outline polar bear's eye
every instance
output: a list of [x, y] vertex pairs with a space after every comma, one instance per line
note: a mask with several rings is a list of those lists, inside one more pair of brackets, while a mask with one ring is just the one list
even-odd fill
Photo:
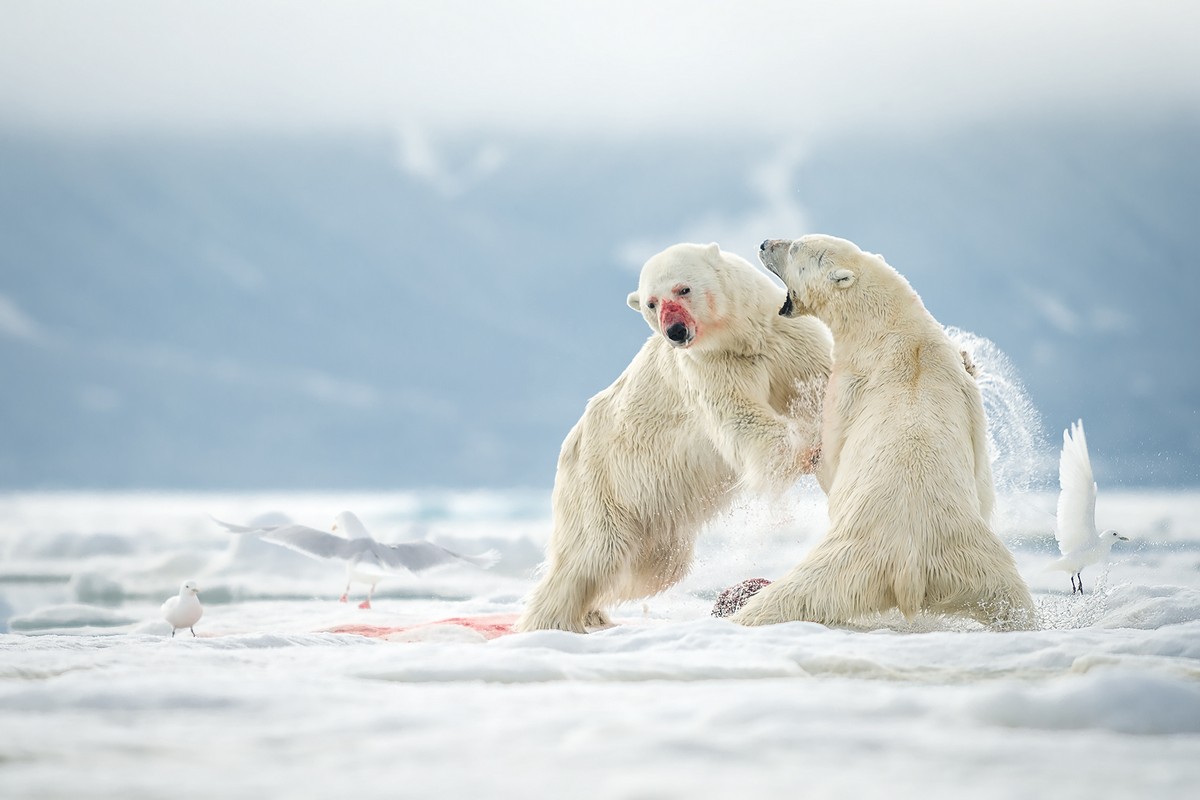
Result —
[[657, 304], [656, 301], [650, 301], [647, 303], [647, 307], [652, 310], [655, 309]]
[[690, 287], [682, 287], [677, 291], [678, 296], [682, 296], [686, 295], [690, 293]]

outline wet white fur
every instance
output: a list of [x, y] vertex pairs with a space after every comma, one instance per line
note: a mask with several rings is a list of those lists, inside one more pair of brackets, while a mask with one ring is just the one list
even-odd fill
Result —
[[[653, 257], [643, 266], [638, 291], [629, 296], [629, 305], [642, 312], [653, 333], [614, 384], [593, 397], [562, 445], [553, 495], [553, 526], [542, 577], [517, 624], [518, 630], [555, 629], [583, 632], [588, 627], [610, 624], [604, 608], [616, 602], [652, 595], [678, 582], [690, 568], [696, 535], [702, 524], [727, 507], [739, 489], [767, 490], [787, 486], [812, 467], [820, 403], [803, 403], [805, 392], [819, 394], [830, 369], [830, 333], [816, 319], [785, 319], [777, 313], [786, 295], [761, 270], [714, 245], [679, 244]], [[674, 347], [660, 331], [658, 309], [649, 308], [648, 299], [665, 297], [684, 284], [690, 289], [685, 301], [696, 319], [696, 337], [687, 348]]]
[[763, 262], [784, 280], [797, 313], [811, 313], [828, 325], [834, 336], [834, 366], [825, 400], [818, 478], [828, 494], [830, 529], [826, 537], [784, 577], [762, 590], [732, 619], [752, 626], [800, 619], [836, 625], [895, 607], [909, 618], [921, 611], [962, 614], [1003, 629], [1033, 624], [1033, 602], [1009, 552], [990, 527], [994, 493], [986, 440], [986, 422], [978, 387], [964, 365], [963, 357], [905, 279], [879, 256], [864, 253], [850, 242], [825, 235], [764, 242]]

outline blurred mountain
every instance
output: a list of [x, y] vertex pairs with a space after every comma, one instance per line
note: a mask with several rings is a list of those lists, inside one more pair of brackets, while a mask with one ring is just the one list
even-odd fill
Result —
[[550, 486], [560, 442], [591, 395], [613, 381], [649, 332], [624, 302], [641, 260], [678, 238], [713, 239], [750, 258], [757, 239], [819, 230], [853, 239], [904, 272], [939, 319], [993, 340], [1015, 364], [1045, 421], [1050, 455], [1069, 420], [1084, 417], [1099, 475], [1106, 485], [1194, 485], [1200, 481], [1200, 374], [1195, 353], [1200, 282], [1190, 244], [1200, 205], [1197, 122], [1020, 122], [904, 142], [860, 136], [798, 149], [791, 143], [539, 141], [488, 138], [426, 139], [415, 133], [345, 139], [59, 139], [9, 133], [0, 142], [0, 488], [361, 488]]

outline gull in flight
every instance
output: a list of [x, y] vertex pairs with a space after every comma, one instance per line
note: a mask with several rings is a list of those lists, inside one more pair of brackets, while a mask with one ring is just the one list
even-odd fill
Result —
[[1073, 592], [1083, 594], [1082, 568], [1099, 562], [1106, 558], [1116, 541], [1129, 541], [1126, 537], [1113, 530], [1097, 533], [1095, 518], [1096, 488], [1081, 419], [1064, 432], [1064, 440], [1059, 469], [1060, 491], [1057, 507], [1056, 537], [1062, 556], [1046, 568], [1070, 572]]
[[189, 580], [181, 585], [178, 595], [168, 599], [161, 605], [161, 613], [163, 617], [172, 627], [171, 637], [174, 637], [176, 630], [186, 628], [190, 630], [195, 638], [194, 625], [199, 621], [203, 613], [203, 609], [198, 597], [199, 589], [195, 581]]
[[344, 511], [336, 517], [329, 532], [295, 524], [256, 528], [237, 525], [213, 519], [232, 533], [253, 535], [316, 559], [338, 562], [345, 564], [347, 583], [339, 602], [347, 602], [351, 584], [357, 582], [369, 584], [368, 596], [358, 607], [369, 610], [376, 585], [385, 576], [420, 571], [449, 563], [464, 562], [486, 568], [498, 561], [496, 551], [489, 551], [478, 556], [463, 555], [429, 542], [412, 542], [396, 544], [381, 543], [373, 539], [361, 521], [352, 512]]

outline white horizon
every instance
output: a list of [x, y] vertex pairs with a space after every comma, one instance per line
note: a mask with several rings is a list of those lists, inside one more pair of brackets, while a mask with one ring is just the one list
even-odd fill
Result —
[[767, 1], [733, 4], [702, 2], [540, 2], [338, 3], [216, 0], [200, 4], [121, 0], [103, 4], [8, 1], [0, 14], [0, 126], [93, 134], [128, 132], [252, 133], [420, 130], [564, 135], [726, 137], [762, 133], [818, 139], [864, 129], [915, 133], [1045, 110], [1111, 113], [1129, 118], [1200, 110], [1200, 4], [1176, 1], [1151, 3], [1019, 0], [1002, 4], [849, 2], [838, 4]]

